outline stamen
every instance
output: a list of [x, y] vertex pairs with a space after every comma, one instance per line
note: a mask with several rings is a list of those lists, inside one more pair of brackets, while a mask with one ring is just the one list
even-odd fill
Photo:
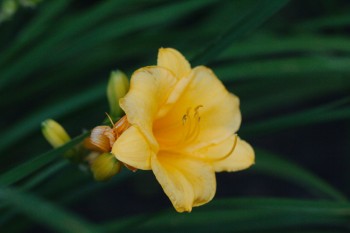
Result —
[[108, 113], [106, 111], [105, 113], [107, 116], [112, 126], [114, 125], [114, 123], [112, 119]]
[[182, 120], [182, 124], [185, 125], [188, 117], [185, 113], [185, 115], [183, 115]]
[[188, 122], [186, 126], [185, 124], [186, 129], [185, 127], [185, 133], [184, 140], [186, 140], [190, 135], [191, 130], [192, 126], [192, 119], [190, 115], [188, 115], [188, 119], [187, 123]]
[[199, 105], [193, 109], [193, 114], [191, 117], [191, 108], [188, 108], [185, 115], [183, 117], [183, 124], [185, 127], [184, 131], [184, 135], [183, 139], [178, 143], [188, 143], [194, 141], [198, 136], [200, 132], [200, 124], [199, 126], [200, 118], [198, 109], [204, 106], [200, 105]]
[[181, 119], [180, 119], [170, 126], [166, 128], [162, 128], [162, 130], [166, 131], [167, 130], [173, 130], [173, 128], [177, 128], [181, 127], [181, 134], [176, 136], [179, 138], [167, 140], [166, 138], [159, 139], [167, 145], [166, 147], [176, 147], [188, 144], [196, 140], [198, 137], [200, 133], [200, 120], [199, 109], [204, 106], [200, 105], [199, 105], [194, 108], [189, 107], [184, 114]]
[[231, 149], [226, 155], [219, 159], [217, 160], [223, 160], [230, 156], [234, 151], [237, 145], [238, 138], [237, 134], [233, 135], [235, 136], [233, 145]]
[[199, 106], [195, 107], [195, 109], [194, 109], [196, 113], [198, 112], [199, 108], [203, 107], [203, 105], [197, 105]]
[[195, 113], [194, 115], [195, 119], [197, 119], [198, 122], [200, 122], [200, 118], [201, 119], [199, 115], [199, 110], [198, 112], [199, 108], [203, 107], [203, 105], [199, 105], [194, 109]]

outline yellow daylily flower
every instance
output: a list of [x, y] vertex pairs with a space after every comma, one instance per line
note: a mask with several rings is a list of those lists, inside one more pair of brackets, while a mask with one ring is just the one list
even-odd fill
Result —
[[120, 100], [120, 105], [126, 114], [129, 126], [117, 139], [112, 146], [112, 152], [118, 160], [137, 169], [152, 170], [156, 178], [178, 212], [191, 211], [193, 207], [202, 205], [210, 201], [214, 197], [216, 190], [215, 172], [228, 171], [236, 171], [248, 168], [254, 163], [254, 152], [251, 146], [235, 134], [240, 127], [241, 117], [239, 106], [239, 99], [234, 95], [228, 92], [221, 82], [209, 68], [201, 66], [192, 69], [188, 61], [177, 50], [169, 48], [160, 48], [158, 55], [158, 62], [157, 66], [144, 67], [136, 71], [131, 78], [130, 89], [126, 96]]

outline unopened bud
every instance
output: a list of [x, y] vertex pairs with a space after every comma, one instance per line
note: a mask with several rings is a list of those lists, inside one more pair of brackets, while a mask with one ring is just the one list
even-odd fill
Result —
[[113, 119], [117, 119], [122, 116], [123, 110], [120, 108], [119, 103], [119, 99], [125, 96], [129, 89], [129, 81], [126, 75], [122, 72], [118, 70], [116, 71], [112, 71], [109, 80], [107, 88], [107, 96], [110, 108], [110, 114]]
[[115, 138], [114, 134], [113, 129], [108, 126], [96, 126], [91, 132], [91, 136], [84, 141], [84, 146], [88, 149], [93, 151], [106, 152], [110, 152], [114, 142], [115, 142]]
[[46, 140], [55, 148], [61, 146], [71, 140], [70, 136], [69, 136], [65, 130], [60, 124], [55, 121], [51, 119], [48, 119], [43, 122], [42, 123], [42, 132]]
[[115, 175], [120, 172], [122, 164], [117, 160], [113, 154], [109, 153], [104, 153], [99, 155], [94, 159], [91, 164], [91, 170], [94, 176], [95, 180], [100, 181], [104, 181], [109, 179]]

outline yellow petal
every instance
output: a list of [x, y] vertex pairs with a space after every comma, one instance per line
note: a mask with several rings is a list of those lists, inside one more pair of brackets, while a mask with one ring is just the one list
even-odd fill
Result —
[[202, 148], [197, 151], [194, 152], [194, 155], [196, 155], [196, 157], [204, 159], [211, 162], [218, 161], [227, 158], [234, 150], [237, 144], [238, 138], [239, 137], [235, 134], [220, 142], [221, 143], [212, 144]]
[[168, 97], [177, 81], [177, 80], [167, 69], [159, 67], [146, 67], [136, 71], [131, 78], [130, 89], [127, 95], [120, 100], [120, 105], [128, 117], [129, 123], [137, 127], [151, 144], [154, 151], [158, 150], [158, 144], [153, 135], [152, 129], [153, 125], [153, 121], [162, 105], [164, 105]]
[[191, 211], [193, 207], [202, 205], [210, 201], [214, 197], [216, 190], [216, 181], [214, 172], [212, 166], [200, 160], [197, 160], [183, 155], [166, 152], [161, 151], [157, 156], [152, 156], [151, 162], [153, 171], [158, 181], [178, 212]]
[[191, 79], [189, 78], [191, 77], [184, 77], [176, 83], [173, 89], [167, 99], [165, 104], [162, 105], [157, 114], [156, 119], [160, 119], [164, 117], [171, 109], [173, 106], [178, 100], [187, 87]]
[[[159, 142], [166, 139], [168, 144], [177, 144], [180, 138], [186, 136], [186, 127], [183, 127], [183, 120], [185, 113], [189, 113], [190, 117], [194, 118], [195, 111], [196, 107], [201, 120], [193, 119], [191, 124], [199, 124], [199, 133], [195, 140], [192, 139], [188, 144], [192, 151], [203, 147], [220, 142], [226, 139], [238, 130], [241, 122], [241, 116], [239, 106], [239, 99], [235, 96], [227, 91], [221, 82], [210, 69], [203, 67], [196, 67], [191, 73], [190, 81], [170, 111], [163, 117], [155, 122], [154, 131]], [[197, 108], [199, 106], [203, 107]]]
[[157, 65], [168, 69], [173, 72], [174, 75], [179, 79], [186, 76], [186, 75], [190, 73], [191, 69], [190, 65], [189, 63], [181, 53], [174, 49], [170, 48], [160, 48], [158, 54], [158, 58]]
[[136, 127], [132, 126], [124, 132], [117, 140], [113, 145], [112, 152], [118, 160], [124, 163], [138, 169], [149, 170], [151, 169], [150, 160], [152, 152], [149, 145], [147, 141], [140, 131]]
[[225, 159], [214, 162], [213, 161], [213, 166], [216, 172], [227, 171], [237, 171], [245, 169], [249, 167], [254, 164], [255, 158], [255, 156], [253, 148], [246, 142], [238, 137], [236, 146], [232, 153], [226, 158]]

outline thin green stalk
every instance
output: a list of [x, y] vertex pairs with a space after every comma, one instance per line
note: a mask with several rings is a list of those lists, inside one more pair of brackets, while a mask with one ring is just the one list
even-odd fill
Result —
[[103, 97], [105, 92], [105, 84], [100, 84], [102, 85], [97, 85], [90, 89], [81, 92], [75, 96], [67, 100], [64, 100], [58, 103], [52, 103], [52, 105], [42, 109], [40, 111], [33, 113], [29, 116], [26, 117], [21, 121], [15, 124], [15, 126], [1, 133], [2, 140], [0, 142], [0, 151], [4, 150], [15, 143], [15, 142], [20, 140], [34, 131], [38, 129], [42, 121], [48, 118], [56, 118], [60, 117], [84, 107], [89, 104]]
[[54, 160], [64, 153], [66, 151], [72, 148], [83, 140], [88, 134], [88, 132], [73, 139], [67, 143], [60, 147], [47, 152], [33, 158], [26, 162], [19, 165], [5, 173], [0, 176], [0, 185], [4, 186], [8, 186], [22, 179], [36, 171], [40, 169]]
[[29, 179], [26, 183], [21, 186], [20, 189], [22, 191], [26, 191], [32, 189], [37, 186], [44, 181], [49, 177], [53, 175], [69, 164], [68, 160], [62, 158], [62, 160], [60, 161], [58, 161], [47, 168], [46, 168], [42, 170], [37, 174]]

